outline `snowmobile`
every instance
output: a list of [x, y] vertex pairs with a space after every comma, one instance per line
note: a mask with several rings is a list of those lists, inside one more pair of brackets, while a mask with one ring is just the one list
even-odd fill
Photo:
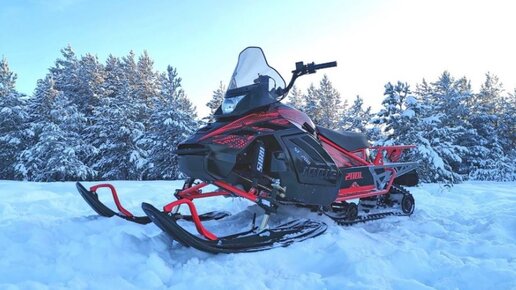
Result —
[[[83, 198], [99, 215], [107, 217], [117, 216], [140, 224], [154, 223], [174, 240], [185, 246], [212, 253], [252, 252], [283, 246], [318, 236], [325, 232], [327, 226], [323, 221], [304, 218], [293, 219], [276, 226], [269, 225], [269, 217], [282, 206], [293, 206], [304, 207], [329, 217], [340, 224], [346, 225], [382, 218], [388, 215], [412, 215], [415, 205], [414, 197], [402, 185], [417, 185], [416, 162], [399, 162], [404, 151], [415, 146], [406, 145], [371, 147], [363, 134], [352, 132], [338, 132], [315, 125], [305, 113], [281, 103], [299, 77], [319, 70], [337, 66], [336, 62], [318, 64], [297, 62], [288, 86], [276, 70], [268, 64], [261, 47], [248, 47], [241, 52], [222, 104], [214, 114], [215, 121], [201, 128], [192, 136], [178, 146], [176, 152], [180, 170], [188, 177], [182, 188], [175, 192], [175, 200], [159, 209], [148, 203], [141, 203], [145, 216], [136, 216], [122, 206], [115, 188], [110, 184], [98, 184], [87, 189], [78, 182], [76, 187]], [[226, 218], [230, 213], [219, 211], [199, 214], [194, 203], [198, 199], [219, 196], [244, 198], [264, 209], [260, 225], [255, 224], [256, 214], [249, 230], [225, 236], [218, 236], [207, 229], [202, 222]], [[97, 192], [99, 188], [110, 188], [118, 213], [100, 201]], [[192, 233], [179, 224], [179, 220], [192, 221], [198, 233]], [[189, 209], [189, 215], [182, 214], [178, 211], [183, 204]], [[202, 191], [211, 187], [215, 190]]]

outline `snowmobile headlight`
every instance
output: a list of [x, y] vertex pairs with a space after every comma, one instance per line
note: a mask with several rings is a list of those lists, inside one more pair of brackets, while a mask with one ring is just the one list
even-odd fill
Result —
[[222, 104], [222, 108], [223, 114], [228, 114], [232, 112], [233, 112], [240, 100], [244, 98], [245, 95], [240, 95], [242, 96], [237, 96], [233, 97], [225, 98]]

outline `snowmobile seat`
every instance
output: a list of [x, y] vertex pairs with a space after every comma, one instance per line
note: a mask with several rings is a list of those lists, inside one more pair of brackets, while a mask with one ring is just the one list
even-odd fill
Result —
[[365, 135], [361, 133], [345, 131], [346, 132], [338, 132], [333, 130], [318, 126], [316, 126], [317, 132], [326, 138], [348, 151], [354, 151], [359, 149], [368, 148], [369, 146], [367, 139]]

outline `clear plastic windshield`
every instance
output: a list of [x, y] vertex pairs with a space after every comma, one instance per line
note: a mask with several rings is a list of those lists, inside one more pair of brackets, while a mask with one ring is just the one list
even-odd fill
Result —
[[257, 47], [248, 47], [240, 53], [237, 65], [230, 80], [228, 90], [234, 89], [254, 84], [259, 76], [269, 76], [269, 90], [281, 88], [285, 88], [285, 81], [275, 69], [269, 66], [261, 48]]

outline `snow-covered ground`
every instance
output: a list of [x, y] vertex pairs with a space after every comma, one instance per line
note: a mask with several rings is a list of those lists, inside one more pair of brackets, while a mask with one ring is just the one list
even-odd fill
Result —
[[[285, 211], [295, 215], [308, 215], [314, 219], [322, 219], [329, 224], [328, 231], [321, 236], [283, 248], [250, 254], [211, 255], [174, 243], [153, 224], [143, 226], [127, 222], [118, 218], [98, 218], [77, 193], [73, 183], [35, 183], [0, 181], [0, 289], [263, 289], [516, 289], [516, 183], [471, 182], [458, 185], [449, 190], [432, 183], [411, 189], [416, 199], [416, 211], [412, 217], [393, 217], [349, 227], [337, 226], [328, 219], [300, 209]], [[170, 195], [182, 182], [114, 182], [127, 209], [141, 214], [140, 201], [146, 201], [160, 206], [170, 200]], [[245, 209], [248, 205], [244, 200], [217, 198], [201, 201], [201, 212], [219, 209], [237, 211]], [[220, 223], [234, 221], [257, 208], [219, 222], [209, 222], [206, 226], [215, 232], [232, 228]]]

